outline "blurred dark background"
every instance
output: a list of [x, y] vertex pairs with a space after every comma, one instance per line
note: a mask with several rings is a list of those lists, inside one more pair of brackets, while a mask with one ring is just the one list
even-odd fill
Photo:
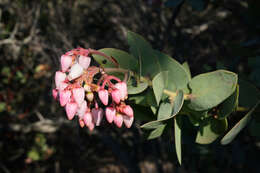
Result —
[[15, 172], [24, 173], [36, 172], [71, 173], [81, 172], [114, 173], [142, 173], [171, 172], [182, 173], [221, 172], [225, 173], [234, 172], [260, 172], [260, 144], [259, 135], [254, 132], [259, 130], [260, 120], [250, 124], [230, 145], [221, 146], [218, 141], [210, 145], [199, 145], [188, 139], [183, 142], [183, 165], [179, 167], [175, 154], [174, 144], [171, 134], [166, 134], [158, 139], [147, 141], [140, 128], [141, 120], [136, 120], [134, 125], [130, 130], [125, 128], [119, 129], [105, 123], [90, 133], [86, 128], [80, 129], [76, 120], [72, 121], [66, 120], [65, 111], [52, 99], [51, 92], [53, 85], [54, 72], [59, 68], [59, 58], [66, 51], [78, 47], [98, 49], [106, 47], [111, 47], [129, 51], [125, 35], [128, 30], [134, 31], [143, 36], [152, 44], [154, 48], [170, 55], [180, 62], [188, 61], [193, 76], [200, 73], [218, 69], [227, 69], [238, 73], [240, 77], [245, 79], [259, 88], [260, 84], [260, 2], [256, 0], [169, 0], [74, 0], [0, 0], [0, 172], [7, 173]]

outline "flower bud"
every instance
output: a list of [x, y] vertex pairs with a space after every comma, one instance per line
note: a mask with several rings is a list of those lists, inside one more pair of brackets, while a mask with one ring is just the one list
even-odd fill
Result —
[[66, 72], [68, 70], [72, 63], [72, 57], [68, 55], [62, 55], [61, 58], [61, 66], [62, 72]]
[[88, 84], [84, 84], [84, 88], [86, 92], [91, 92], [91, 88]]
[[119, 90], [118, 89], [114, 89], [116, 90], [113, 90], [111, 94], [112, 96], [113, 101], [117, 104], [121, 103], [120, 102], [121, 95]]
[[91, 58], [89, 57], [80, 55], [79, 60], [79, 65], [80, 65], [84, 68], [82, 69], [87, 69], [89, 67], [91, 60]]
[[114, 121], [115, 125], [119, 128], [121, 128], [123, 122], [123, 118], [121, 114], [116, 114], [116, 116], [114, 116]]
[[93, 119], [95, 124], [97, 125], [95, 126], [99, 126], [102, 120], [104, 113], [103, 109], [101, 108], [95, 109], [97, 108], [93, 108], [91, 112], [92, 112]]
[[58, 71], [55, 73], [55, 82], [56, 88], [59, 88], [61, 82], [65, 81], [66, 77], [66, 74], [62, 72]]
[[77, 63], [75, 63], [71, 68], [70, 72], [68, 76], [68, 78], [70, 81], [75, 79], [79, 77], [83, 74], [84, 70], [83, 72], [83, 67], [82, 67]]
[[123, 113], [128, 116], [131, 117], [133, 116], [133, 108], [132, 110], [131, 106], [127, 105], [123, 108]]
[[127, 116], [123, 116], [123, 121], [126, 127], [129, 128], [130, 128], [133, 122], [134, 119], [133, 115], [132, 117]]
[[98, 95], [101, 101], [104, 105], [107, 105], [108, 103], [108, 91], [104, 89], [102, 89], [98, 91]]
[[64, 90], [60, 91], [60, 104], [61, 106], [65, 106], [68, 102], [70, 99], [71, 95], [71, 91], [67, 90]]
[[78, 106], [77, 105], [75, 102], [71, 102], [67, 103], [65, 108], [68, 119], [71, 120], [73, 119], [77, 111]]
[[84, 120], [80, 118], [79, 119], [79, 124], [82, 129], [85, 125]]
[[58, 93], [57, 89], [52, 89], [52, 95], [55, 100], [57, 99]]
[[94, 94], [92, 92], [88, 92], [86, 95], [88, 101], [91, 102], [92, 102], [94, 98]]
[[115, 83], [115, 88], [117, 88], [120, 92], [120, 98], [123, 102], [125, 100], [128, 94], [127, 91], [127, 86], [125, 82], [120, 82], [116, 84]]
[[105, 112], [106, 114], [106, 118], [109, 123], [112, 123], [116, 114], [116, 112], [115, 108], [111, 107], [107, 107]]
[[81, 105], [81, 104], [84, 100], [85, 95], [85, 91], [84, 88], [80, 87], [81, 88], [75, 88], [71, 91], [73, 92], [73, 97], [77, 104], [80, 105]]

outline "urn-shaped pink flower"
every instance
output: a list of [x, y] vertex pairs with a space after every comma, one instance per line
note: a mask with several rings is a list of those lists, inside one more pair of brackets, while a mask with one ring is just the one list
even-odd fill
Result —
[[113, 101], [117, 104], [119, 104], [120, 103], [121, 95], [120, 91], [118, 89], [114, 89], [111, 94]]
[[111, 107], [107, 107], [105, 112], [106, 114], [106, 118], [109, 123], [112, 123], [114, 119], [115, 114], [116, 116], [116, 112], [115, 108]]
[[115, 88], [117, 88], [120, 92], [120, 98], [123, 102], [125, 100], [128, 94], [127, 91], [127, 84], [124, 82], [120, 82], [116, 84], [115, 83]]
[[119, 128], [121, 128], [123, 122], [123, 118], [121, 114], [116, 114], [118, 115], [114, 116], [114, 121], [115, 125]]
[[80, 65], [85, 69], [87, 69], [89, 67], [91, 60], [91, 58], [89, 57], [80, 55], [79, 60], [79, 65]]
[[92, 122], [92, 116], [90, 112], [86, 112], [84, 116], [83, 117], [84, 122], [86, 126], [89, 126]]
[[133, 112], [133, 108], [132, 110], [131, 106], [127, 105], [123, 108], [123, 113], [128, 116], [131, 117], [132, 117], [134, 113]]
[[58, 93], [57, 89], [52, 89], [52, 95], [55, 100], [57, 99]]
[[85, 101], [83, 101], [79, 107], [77, 111], [77, 116], [78, 114], [79, 118], [83, 118], [84, 114], [86, 113], [87, 107], [87, 102]]
[[77, 111], [78, 106], [77, 105], [75, 102], [69, 102], [67, 103], [65, 108], [68, 119], [71, 120], [73, 119]]
[[98, 91], [98, 95], [101, 101], [104, 105], [107, 105], [108, 103], [108, 91], [104, 89], [102, 89]]
[[123, 115], [123, 121], [126, 127], [129, 128], [131, 127], [134, 119], [134, 118], [132, 115], [131, 117]]
[[93, 108], [91, 112], [93, 117], [94, 123], [97, 125], [95, 126], [99, 126], [102, 120], [104, 113], [103, 109], [101, 108], [95, 109], [97, 108]]
[[80, 106], [81, 104], [84, 100], [85, 95], [85, 91], [83, 87], [79, 87], [81, 88], [75, 88], [72, 90], [73, 94], [73, 97], [77, 104]]
[[83, 72], [83, 67], [81, 66], [77, 63], [76, 63], [73, 65], [72, 66], [70, 70], [70, 74], [69, 72], [68, 78], [70, 81], [75, 79], [79, 77], [83, 74], [84, 70]]
[[68, 70], [72, 63], [72, 57], [68, 55], [62, 55], [61, 58], [61, 66], [62, 72], [66, 72]]
[[67, 90], [62, 90], [62, 92], [61, 90], [59, 94], [60, 96], [60, 104], [61, 106], [65, 106], [69, 101], [71, 96], [71, 91]]
[[58, 87], [60, 86], [61, 82], [65, 81], [66, 77], [66, 74], [60, 71], [57, 71], [55, 74], [55, 82], [56, 88], [60, 88]]

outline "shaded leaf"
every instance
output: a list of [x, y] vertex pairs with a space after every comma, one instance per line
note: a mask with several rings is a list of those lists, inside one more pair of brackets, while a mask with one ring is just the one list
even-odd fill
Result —
[[182, 65], [184, 68], [187, 74], [189, 81], [191, 80], [191, 74], [189, 65], [187, 61], [185, 61]]
[[149, 140], [154, 139], [161, 136], [166, 126], [166, 124], [163, 124], [157, 127], [157, 128], [150, 132], [150, 133], [147, 139]]
[[180, 116], [181, 115], [176, 115], [178, 116], [175, 116], [174, 120], [174, 124], [175, 140], [175, 147], [178, 160], [180, 165], [181, 165], [182, 161], [182, 157], [181, 154], [182, 156], [181, 147], [181, 134], [182, 122]]
[[255, 104], [260, 98], [260, 92], [255, 86], [248, 82], [240, 78], [239, 81], [239, 105], [240, 105], [247, 108], [253, 107]]
[[192, 98], [190, 99], [190, 103], [188, 103], [188, 107], [193, 110], [200, 111], [207, 110], [216, 106], [222, 102], [230, 96], [235, 90], [237, 83], [237, 75], [234, 73], [229, 71], [223, 70], [217, 70], [217, 71], [201, 74], [197, 76], [194, 77], [189, 83], [189, 85], [192, 91]]
[[172, 105], [168, 102], [162, 102], [160, 105], [158, 113], [157, 120], [164, 119], [170, 117], [172, 112]]
[[251, 116], [254, 111], [257, 107], [259, 105], [260, 101], [258, 101], [252, 109], [237, 123], [226, 135], [222, 138], [221, 143], [223, 145], [229, 144], [238, 134], [247, 124], [251, 119], [253, 117]]
[[146, 82], [139, 82], [141, 83], [137, 83], [137, 86], [129, 85], [127, 86], [128, 94], [138, 94], [142, 92], [146, 89], [147, 89], [148, 85], [148, 83]]
[[166, 84], [167, 86], [168, 75], [168, 71], [163, 71], [159, 73], [153, 78], [152, 82], [154, 94], [156, 99], [157, 105], [159, 105], [161, 98], [163, 94], [163, 89], [164, 91]]

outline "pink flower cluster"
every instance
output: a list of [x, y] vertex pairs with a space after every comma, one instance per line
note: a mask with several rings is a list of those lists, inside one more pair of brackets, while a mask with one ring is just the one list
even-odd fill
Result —
[[83, 48], [78, 48], [70, 51], [61, 56], [61, 69], [55, 73], [55, 82], [56, 88], [52, 90], [53, 97], [60, 102], [60, 105], [65, 108], [68, 119], [71, 120], [76, 116], [78, 116], [79, 123], [81, 127], [87, 126], [91, 130], [100, 125], [104, 115], [106, 116], [106, 120], [110, 123], [114, 122], [115, 125], [120, 128], [124, 122], [126, 128], [130, 128], [134, 119], [132, 108], [124, 102], [128, 96], [126, 83], [114, 76], [108, 75], [102, 67], [90, 66], [91, 59], [89, 56], [91, 55], [91, 51]]

